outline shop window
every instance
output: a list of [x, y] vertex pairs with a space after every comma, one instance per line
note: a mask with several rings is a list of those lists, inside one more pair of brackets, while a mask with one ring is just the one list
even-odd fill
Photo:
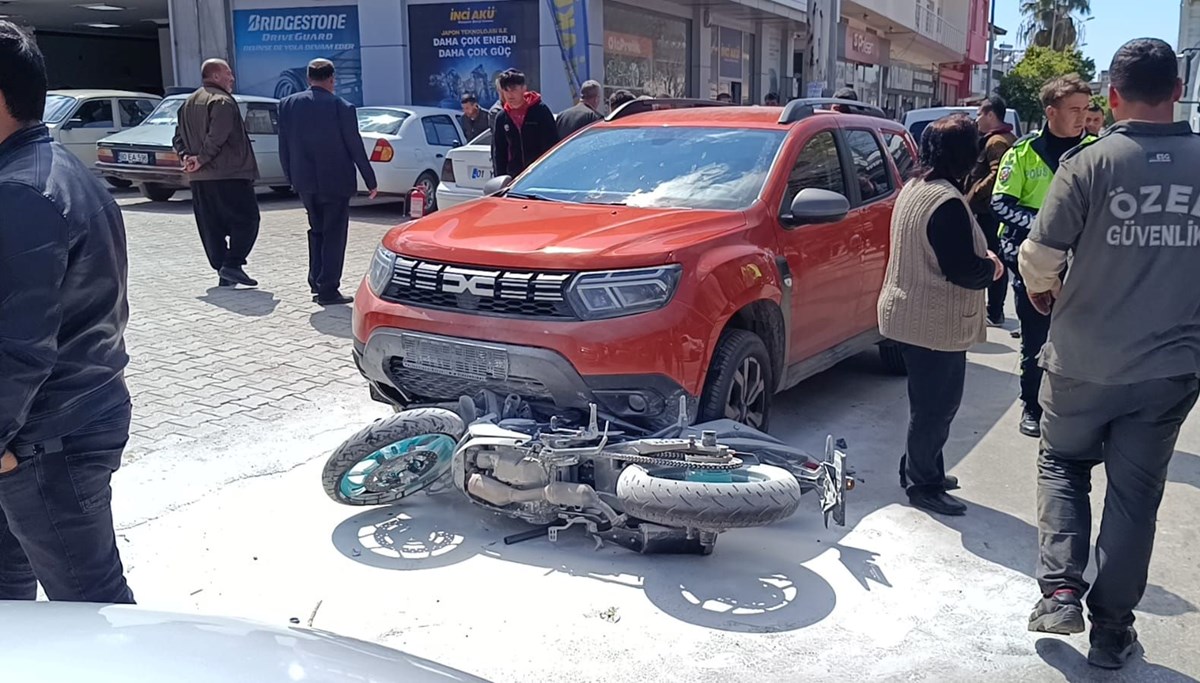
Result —
[[845, 181], [833, 133], [828, 130], [817, 134], [806, 143], [798, 156], [794, 167], [789, 176], [788, 183], [780, 213], [788, 213], [795, 196], [803, 189], [811, 188], [827, 190], [846, 195]]
[[687, 97], [689, 90], [688, 85], [690, 43], [690, 21], [614, 3], [606, 5], [604, 12], [604, 38], [605, 98], [617, 90], [626, 89], [637, 95]]
[[878, 140], [872, 132], [863, 130], [852, 130], [847, 132], [847, 140], [854, 166], [855, 176], [859, 185], [861, 202], [866, 203], [890, 194], [893, 188], [886, 158]]

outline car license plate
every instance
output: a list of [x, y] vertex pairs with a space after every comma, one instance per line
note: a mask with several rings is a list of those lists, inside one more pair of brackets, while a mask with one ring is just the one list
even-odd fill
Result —
[[508, 379], [509, 361], [505, 348], [477, 344], [457, 342], [415, 334], [402, 334], [401, 338], [403, 353], [403, 367], [439, 375], [479, 381], [494, 380], [504, 380]]
[[122, 152], [116, 153], [116, 159], [118, 163], [129, 164], [149, 164], [151, 161], [150, 154], [142, 152]]
[[490, 169], [478, 167], [469, 167], [470, 178], [473, 180], [486, 180], [490, 178], [492, 174]]

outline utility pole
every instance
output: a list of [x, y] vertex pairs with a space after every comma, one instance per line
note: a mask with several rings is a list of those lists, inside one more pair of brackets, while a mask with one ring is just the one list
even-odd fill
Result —
[[995, 37], [995, 22], [996, 6], [997, 0], [990, 0], [990, 15], [988, 28], [989, 34], [988, 54], [985, 92], [985, 96], [991, 96], [993, 88]]
[[838, 90], [839, 86], [837, 80], [838, 72], [837, 65], [840, 39], [839, 32], [841, 0], [829, 0], [828, 6], [829, 10], [828, 14], [827, 29], [829, 38], [828, 42], [826, 82], [831, 96]]

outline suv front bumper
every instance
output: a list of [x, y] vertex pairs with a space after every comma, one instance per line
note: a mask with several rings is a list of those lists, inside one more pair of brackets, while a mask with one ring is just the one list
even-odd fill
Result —
[[[590, 403], [596, 403], [603, 412], [649, 431], [654, 431], [678, 422], [679, 397], [686, 396], [689, 416], [694, 416], [699, 398], [686, 392], [678, 383], [661, 374], [581, 376], [566, 358], [554, 351], [541, 348], [409, 332], [392, 328], [376, 328], [365, 345], [356, 340], [354, 354], [359, 370], [388, 401], [404, 405], [455, 401], [462, 395], [472, 396], [485, 388], [504, 395], [515, 394], [533, 403], [549, 403], [559, 410], [587, 410]], [[434, 372], [405, 363], [405, 336], [413, 336], [434, 344], [441, 343], [475, 348], [506, 357], [508, 369], [503, 378], [482, 379], [472, 373]]]

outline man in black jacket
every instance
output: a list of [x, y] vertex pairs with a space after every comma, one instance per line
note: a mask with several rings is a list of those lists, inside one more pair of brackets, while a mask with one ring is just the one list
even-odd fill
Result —
[[119, 467], [131, 424], [130, 398], [122, 377], [128, 358], [122, 337], [129, 314], [126, 296], [126, 239], [121, 213], [105, 188], [75, 156], [52, 140], [42, 121], [47, 86], [43, 59], [33, 38], [7, 21], [0, 21], [0, 494], [0, 600], [35, 600], [39, 580], [49, 599], [103, 603], [133, 603], [115, 541], [110, 504], [110, 476]]
[[495, 122], [493, 150], [494, 176], [517, 176], [559, 141], [554, 115], [538, 93], [527, 90], [525, 74], [517, 70], [511, 68], [501, 73], [497, 80], [503, 102], [503, 110]]
[[580, 89], [580, 99], [579, 103], [559, 113], [556, 119], [557, 134], [560, 139], [564, 139], [577, 131], [603, 119], [603, 115], [599, 113], [602, 97], [602, 86], [598, 81], [588, 80], [583, 83]]
[[334, 94], [335, 78], [333, 62], [317, 58], [308, 65], [309, 90], [294, 94], [282, 100], [279, 107], [279, 144], [281, 165], [293, 188], [300, 196], [306, 209], [310, 228], [307, 235], [309, 259], [308, 281], [316, 303], [325, 306], [351, 303], [353, 299], [340, 293], [349, 222], [349, 201], [357, 192], [357, 172], [361, 174], [372, 199], [377, 195], [377, 183], [359, 131], [355, 107]]

